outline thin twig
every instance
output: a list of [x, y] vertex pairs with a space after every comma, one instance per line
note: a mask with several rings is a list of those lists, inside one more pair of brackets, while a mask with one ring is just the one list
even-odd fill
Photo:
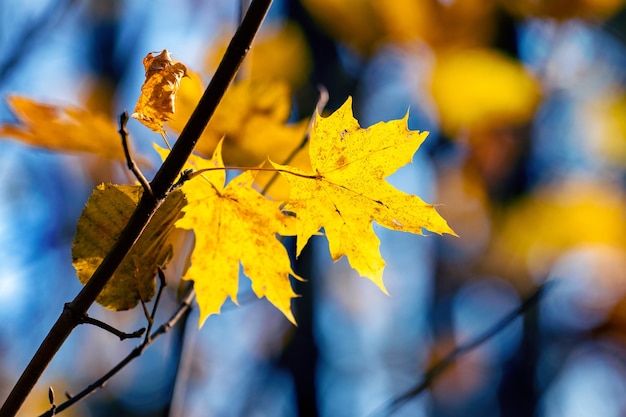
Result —
[[121, 341], [132, 338], [138, 338], [142, 336], [146, 330], [145, 328], [141, 328], [133, 333], [128, 333], [121, 331], [110, 325], [104, 322], [94, 318], [88, 316], [84, 316], [82, 320], [81, 324], [90, 324], [100, 328], [109, 332], [117, 336]]
[[142, 328], [132, 333], [128, 333], [121, 331], [110, 325], [97, 319], [89, 317], [87, 313], [80, 314], [74, 311], [70, 303], [66, 303], [64, 306], [64, 310], [68, 310], [68, 311], [76, 320], [80, 324], [90, 324], [100, 328], [113, 334], [119, 337], [122, 341], [126, 339], [133, 338], [137, 338], [142, 336], [146, 329]]
[[[171, 417], [181, 417], [185, 415], [183, 406], [186, 389], [186, 385], [190, 380], [192, 364], [194, 361], [193, 351], [188, 351], [194, 347], [193, 338], [197, 337], [198, 332], [193, 329], [190, 333], [188, 323], [191, 314], [186, 313], [177, 324], [178, 330], [176, 340], [176, 355], [173, 373], [174, 377], [172, 381], [170, 394], [163, 415]], [[188, 281], [183, 285], [184, 291], [189, 291], [193, 284], [192, 282]]]
[[438, 376], [461, 356], [476, 348], [493, 337], [508, 326], [518, 317], [524, 314], [537, 305], [540, 300], [552, 285], [554, 281], [549, 281], [541, 286], [528, 298], [518, 307], [496, 323], [481, 335], [470, 341], [457, 347], [437, 363], [430, 368], [422, 377], [419, 383], [404, 393], [398, 396], [371, 415], [391, 415], [407, 402], [416, 397], [429, 387], [434, 380]]
[[157, 294], [154, 302], [152, 311], [148, 319], [148, 326], [146, 334], [146, 342], [148, 342], [150, 337], [151, 332], [153, 327], [157, 309], [159, 305], [162, 294], [167, 284], [165, 275], [162, 269], [158, 267], [159, 286]]
[[120, 114], [119, 119], [119, 133], [121, 138], [124, 151], [127, 163], [127, 166], [135, 176], [142, 186], [145, 192], [152, 196], [154, 195], [151, 187], [148, 181], [143, 174], [137, 165], [134, 161], [130, 153], [130, 149], [128, 139], [129, 134], [126, 126], [129, 119], [128, 111], [125, 111]]
[[[109, 371], [101, 377], [96, 380], [80, 392], [70, 397], [64, 402], [56, 406], [54, 410], [55, 414], [58, 414], [105, 385], [108, 381], [127, 365], [142, 354], [144, 350], [154, 342], [157, 338], [166, 333], [179, 322], [179, 321], [190, 309], [195, 293], [192, 287], [189, 287], [188, 291], [184, 298], [177, 309], [167, 322], [162, 324], [151, 334], [149, 339], [144, 340], [141, 344], [134, 348], [131, 352]], [[52, 410], [49, 410], [45, 413], [40, 415], [40, 417], [53, 417]]]
[[252, 0], [245, 17], [232, 39], [215, 73], [175, 144], [171, 152], [163, 163], [150, 184], [153, 194], [144, 193], [117, 241], [100, 264], [88, 282], [71, 302], [72, 312], [64, 309], [33, 356], [0, 409], [0, 416], [5, 417], [15, 416], [50, 362], [72, 332], [80, 323], [74, 312], [81, 314], [86, 312], [111, 278], [115, 271], [138, 240], [154, 215], [169, 193], [171, 188], [192, 152], [202, 133], [236, 74], [273, 1], [271, 0]]
[[[150, 313], [148, 310], [146, 303], [140, 295], [138, 295], [138, 298], [140, 302], [144, 316], [149, 324], [152, 322], [150, 315]], [[148, 335], [145, 336], [148, 337]]]

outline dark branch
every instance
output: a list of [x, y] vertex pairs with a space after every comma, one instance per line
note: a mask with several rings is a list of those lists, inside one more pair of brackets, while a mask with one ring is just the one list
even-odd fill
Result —
[[52, 409], [41, 415], [40, 417], [50, 417], [61, 412], [102, 387], [113, 377], [127, 365], [142, 354], [145, 349], [154, 342], [157, 338], [166, 333], [179, 322], [184, 315], [190, 311], [192, 302], [195, 295], [193, 287], [189, 287], [187, 293], [177, 309], [167, 322], [162, 324], [147, 338], [138, 346], [134, 348], [131, 352], [109, 371], [101, 377], [96, 380], [80, 392], [71, 396], [67, 395], [68, 399]]
[[[72, 310], [79, 314], [86, 313], [118, 267], [137, 241], [157, 210], [164, 201], [227, 89], [234, 78], [273, 0], [253, 0], [241, 24], [232, 39], [212, 79], [169, 155], [163, 163], [150, 185], [154, 195], [143, 193], [136, 209], [115, 244], [96, 270], [91, 278], [71, 303]], [[69, 309], [64, 309], [13, 388], [0, 410], [0, 417], [14, 417], [52, 359], [76, 326], [80, 323]]]
[[373, 415], [391, 415], [407, 402], [416, 397], [429, 387], [434, 380], [438, 376], [461, 356], [474, 349], [493, 337], [508, 326], [518, 317], [524, 314], [539, 303], [540, 299], [544, 296], [548, 289], [554, 284], [550, 281], [541, 286], [517, 308], [504, 317], [484, 333], [465, 344], [460, 345], [441, 360], [430, 368], [422, 377], [419, 383], [409, 390], [392, 400]]
[[72, 310], [72, 307], [70, 303], [66, 303], [63, 310], [69, 310], [69, 312], [76, 321], [80, 324], [90, 324], [100, 328], [109, 332], [119, 337], [122, 341], [126, 339], [133, 338], [137, 338], [142, 336], [145, 331], [145, 328], [142, 328], [132, 333], [126, 333], [119, 330], [108, 324], [96, 319], [89, 317], [87, 313], [80, 314]]
[[119, 115], [119, 133], [121, 138], [124, 151], [127, 163], [127, 166], [129, 169], [135, 176], [142, 186], [145, 192], [152, 196], [153, 194], [150, 184], [134, 161], [130, 153], [130, 149], [128, 141], [128, 137], [129, 135], [126, 126], [129, 119], [128, 113], [129, 112], [125, 111]]
[[90, 324], [100, 328], [109, 332], [119, 337], [121, 341], [132, 338], [138, 338], [142, 336], [146, 330], [144, 327], [132, 333], [128, 333], [121, 331], [110, 325], [104, 322], [88, 316], [84, 316], [80, 324]]

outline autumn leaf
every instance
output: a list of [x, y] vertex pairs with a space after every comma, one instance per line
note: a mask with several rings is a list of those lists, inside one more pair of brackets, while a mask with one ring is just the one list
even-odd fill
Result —
[[[276, 235], [295, 235], [295, 218], [281, 212], [279, 203], [270, 201], [253, 188], [254, 178], [253, 172], [245, 171], [225, 185], [226, 176], [222, 159], [220, 142], [214, 153], [213, 158], [209, 160], [191, 155], [188, 166], [198, 170], [213, 169], [185, 182], [182, 189], [189, 203], [183, 208], [184, 216], [176, 222], [176, 227], [194, 231], [196, 244], [191, 260], [191, 265], [183, 279], [193, 280], [200, 311], [199, 327], [203, 324], [209, 315], [219, 313], [223, 303], [229, 296], [236, 304], [237, 298], [239, 270], [242, 264], [244, 274], [251, 279], [253, 290], [258, 298], [265, 297], [295, 325], [295, 320], [291, 311], [291, 299], [297, 297], [291, 286], [289, 275], [299, 278], [292, 270], [288, 253]], [[168, 152], [155, 146], [164, 159]]]
[[0, 126], [0, 136], [9, 137], [30, 145], [60, 152], [81, 152], [95, 154], [108, 159], [121, 160], [125, 159], [118, 132], [113, 122], [106, 116], [75, 107], [65, 107], [42, 104], [27, 98], [18, 96], [8, 98], [8, 103], [19, 120], [19, 125], [7, 125]]
[[328, 239], [331, 256], [335, 261], [345, 255], [353, 268], [361, 275], [370, 279], [385, 291], [382, 278], [385, 263], [379, 251], [379, 240], [373, 230], [372, 221], [390, 229], [421, 234], [423, 228], [439, 234], [446, 233], [455, 234], [431, 204], [427, 204], [417, 196], [407, 194], [391, 186], [385, 179], [400, 167], [410, 162], [414, 154], [428, 133], [407, 130], [407, 115], [404, 119], [378, 123], [366, 129], [362, 129], [352, 114], [350, 97], [341, 108], [327, 118], [321, 118], [317, 113], [310, 139], [310, 157], [312, 169], [309, 173], [292, 167], [274, 164], [291, 184], [292, 191], [284, 210], [295, 213], [297, 217], [297, 255], [301, 253], [309, 238], [323, 228]]
[[[169, 195], [156, 213], [137, 243], [125, 258], [96, 300], [100, 304], [106, 308], [118, 311], [135, 307], [140, 300], [148, 301], [154, 296], [157, 267], [164, 269], [172, 256], [172, 245], [170, 241], [170, 232], [174, 230], [174, 222], [182, 216], [181, 208], [186, 204], [182, 191], [175, 191]], [[141, 186], [101, 184], [93, 191], [79, 220], [72, 250], [73, 263], [81, 283], [86, 284], [116, 241], [135, 209], [143, 191]]]
[[155, 56], [150, 52], [143, 60], [146, 79], [141, 89], [141, 93], [132, 116], [152, 130], [158, 133], [164, 133], [163, 127], [165, 122], [171, 118], [175, 111], [175, 100], [176, 94], [179, 88], [181, 79], [185, 76], [187, 71], [185, 66], [181, 63], [172, 61], [168, 50], [163, 50], [159, 55]]

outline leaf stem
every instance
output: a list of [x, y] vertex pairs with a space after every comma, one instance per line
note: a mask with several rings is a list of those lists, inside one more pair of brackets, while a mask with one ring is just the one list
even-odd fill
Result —
[[196, 170], [192, 172], [186, 174], [186, 179], [188, 180], [207, 172], [212, 171], [248, 171], [260, 171], [282, 173], [290, 174], [296, 176], [303, 178], [312, 179], [317, 179], [319, 176], [311, 174], [309, 175], [278, 168], [262, 167], [245, 167], [229, 166], [227, 167], [213, 167]]
[[120, 264], [139, 238], [157, 210], [162, 204], [222, 98], [235, 76], [272, 3], [272, 0], [253, 0], [241, 24], [234, 35], [212, 79], [170, 153], [150, 184], [154, 195], [143, 193], [137, 207], [116, 243], [101, 263], [91, 278], [70, 304], [71, 308], [64, 309], [41, 344], [0, 409], [0, 417], [14, 417], [50, 362], [71, 333], [80, 322], [80, 318], [93, 303]]

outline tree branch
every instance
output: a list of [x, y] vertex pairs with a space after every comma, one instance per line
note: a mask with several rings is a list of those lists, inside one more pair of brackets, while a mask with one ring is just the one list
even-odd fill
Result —
[[126, 255], [137, 241], [158, 208], [162, 204], [222, 98], [237, 72], [273, 0], [253, 0], [241, 24], [234, 35], [212, 79], [174, 146], [171, 152], [158, 171], [150, 184], [154, 194], [143, 193], [137, 207], [116, 243], [96, 270], [91, 278], [70, 304], [70, 307], [63, 310], [20, 377], [0, 410], [0, 417], [14, 417], [52, 359], [70, 334], [80, 322], [80, 317], [88, 310], [109, 280]]
[[496, 323], [484, 333], [466, 343], [457, 347], [446, 356], [430, 368], [422, 377], [420, 381], [412, 388], [392, 400], [378, 411], [373, 413], [373, 415], [391, 415], [407, 402], [417, 396], [430, 386], [434, 379], [438, 376], [461, 356], [474, 349], [493, 337], [508, 326], [518, 317], [524, 314], [539, 303], [540, 299], [544, 296], [548, 289], [553, 285], [553, 281], [549, 281], [541, 286], [528, 298], [519, 306]]
[[109, 371], [88, 386], [79, 393], [69, 398], [64, 402], [55, 406], [39, 417], [50, 417], [57, 414], [70, 407], [85, 397], [93, 393], [98, 389], [103, 387], [107, 382], [127, 365], [142, 354], [144, 350], [156, 340], [160, 336], [166, 333], [190, 310], [192, 301], [195, 295], [193, 288], [189, 286], [189, 290], [176, 311], [167, 322], [164, 323], [139, 345], [133, 349], [130, 353]]

